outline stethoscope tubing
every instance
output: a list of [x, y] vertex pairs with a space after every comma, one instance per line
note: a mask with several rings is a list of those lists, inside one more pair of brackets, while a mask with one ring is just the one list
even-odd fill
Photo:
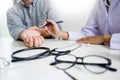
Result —
[[[45, 47], [38, 47], [26, 48], [18, 50], [13, 52], [11, 56], [12, 58], [11, 62], [14, 62], [25, 61], [37, 59], [43, 58], [51, 55], [63, 55], [67, 54], [76, 49], [80, 47], [82, 45], [79, 44], [79, 46], [75, 47], [74, 49], [62, 51], [58, 51], [56, 50], [60, 48], [55, 48], [51, 50], [49, 49], [51, 48]], [[36, 50], [34, 49], [42, 50], [46, 50], [44, 52], [40, 53], [37, 54], [32, 56], [26, 57], [22, 57], [14, 56], [17, 54], [21, 52], [27, 51], [30, 50]], [[69, 45], [65, 47], [63, 47], [61, 48], [65, 48], [73, 46], [77, 44], [78, 45], [77, 43], [76, 43]]]

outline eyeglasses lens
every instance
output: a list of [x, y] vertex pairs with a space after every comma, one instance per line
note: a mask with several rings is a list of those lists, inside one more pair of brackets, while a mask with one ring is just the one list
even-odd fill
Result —
[[99, 64], [103, 64], [107, 65], [108, 63], [108, 61], [104, 58], [97, 56], [88, 56], [84, 58], [83, 61], [84, 63], [88, 63], [88, 65], [84, 65], [85, 68], [91, 72], [96, 73], [101, 73], [106, 71], [107, 69], [103, 67], [99, 66], [101, 65], [89, 65], [93, 63], [94, 64], [94, 63]]
[[65, 55], [57, 57], [57, 61], [58, 60], [63, 62], [60, 62], [57, 64], [56, 65], [57, 68], [62, 69], [66, 69], [71, 67], [75, 64], [76, 58], [74, 56], [68, 55]]

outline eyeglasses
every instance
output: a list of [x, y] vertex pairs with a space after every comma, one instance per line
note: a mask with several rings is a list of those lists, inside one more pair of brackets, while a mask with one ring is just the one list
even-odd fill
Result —
[[[108, 70], [113, 71], [113, 72], [117, 71], [117, 69], [110, 67], [111, 63], [111, 60], [105, 57], [104, 57], [97, 55], [90, 55], [83, 57], [77, 57], [73, 55], [69, 54], [68, 55], [64, 55], [56, 56], [55, 58], [55, 62], [54, 62], [49, 65], [55, 65], [56, 67], [57, 68], [63, 70], [69, 69], [70, 68], [74, 66], [76, 64], [85, 66], [84, 67], [84, 68], [93, 73], [99, 74], [103, 73]], [[81, 62], [78, 62], [78, 60], [81, 60]]]

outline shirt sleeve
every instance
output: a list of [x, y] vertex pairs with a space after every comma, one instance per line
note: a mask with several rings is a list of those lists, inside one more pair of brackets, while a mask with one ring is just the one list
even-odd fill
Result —
[[20, 14], [16, 14], [18, 13], [12, 8], [10, 8], [7, 12], [7, 24], [10, 34], [15, 40], [19, 39], [19, 36], [20, 32], [26, 29], [26, 28], [25, 24], [24, 26], [21, 18], [19, 15]]
[[117, 34], [113, 34], [110, 41], [110, 48], [113, 49], [119, 49], [120, 51], [120, 33], [115, 33]]

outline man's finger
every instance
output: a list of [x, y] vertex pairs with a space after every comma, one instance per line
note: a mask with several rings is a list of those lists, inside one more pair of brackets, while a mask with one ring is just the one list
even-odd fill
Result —
[[36, 37], [33, 37], [33, 45], [34, 47], [38, 47], [39, 45], [38, 41], [40, 40]]
[[31, 36], [28, 44], [29, 47], [33, 47], [33, 38]]

